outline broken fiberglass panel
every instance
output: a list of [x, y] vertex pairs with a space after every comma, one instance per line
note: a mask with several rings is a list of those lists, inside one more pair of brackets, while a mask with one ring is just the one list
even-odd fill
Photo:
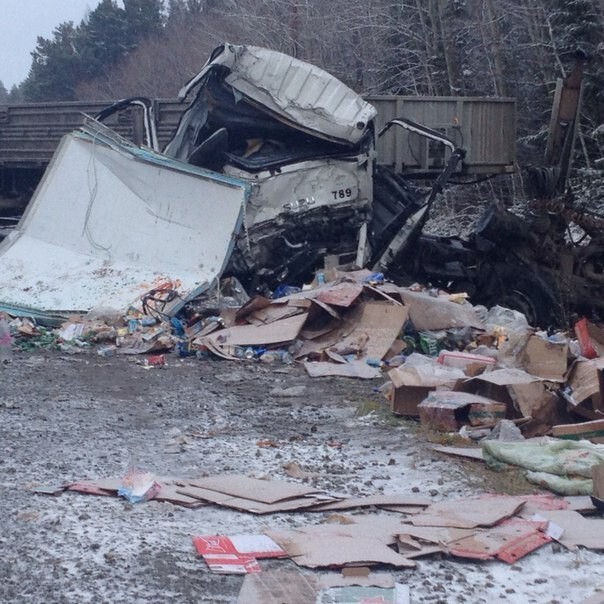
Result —
[[229, 257], [248, 195], [248, 185], [238, 179], [210, 173], [130, 145], [99, 124], [92, 130], [73, 133], [64, 138], [17, 229], [0, 246], [0, 289], [2, 302], [45, 310], [88, 310], [101, 304], [124, 309], [153, 288], [169, 285], [178, 290], [184, 301], [204, 291], [219, 277]]

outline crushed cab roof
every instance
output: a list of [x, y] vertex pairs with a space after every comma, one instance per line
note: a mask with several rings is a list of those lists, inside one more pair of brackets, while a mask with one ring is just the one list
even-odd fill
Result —
[[220, 68], [228, 68], [223, 82], [255, 104], [261, 106], [278, 118], [293, 126], [321, 137], [352, 144], [359, 142], [371, 121], [377, 114], [376, 109], [359, 95], [336, 78], [318, 67], [279, 52], [259, 47], [226, 44], [215, 49], [207, 63], [199, 73], [186, 84], [180, 92], [180, 97], [184, 99], [203, 82], [208, 74]]

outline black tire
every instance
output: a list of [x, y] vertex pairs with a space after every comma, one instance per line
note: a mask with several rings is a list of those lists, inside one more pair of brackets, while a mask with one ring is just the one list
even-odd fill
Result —
[[544, 329], [551, 327], [564, 327], [564, 313], [559, 294], [555, 286], [549, 284], [547, 278], [532, 270], [526, 266], [518, 265], [495, 270], [495, 282], [493, 292], [486, 301], [487, 306], [498, 305], [519, 311], [525, 315], [530, 325]]

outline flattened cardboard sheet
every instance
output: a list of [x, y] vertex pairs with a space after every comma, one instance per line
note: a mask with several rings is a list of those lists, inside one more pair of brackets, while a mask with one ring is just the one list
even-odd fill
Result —
[[355, 324], [354, 328], [341, 345], [345, 345], [347, 339], [353, 341], [362, 336], [368, 337], [365, 347], [364, 356], [373, 359], [382, 359], [386, 354], [400, 333], [409, 315], [408, 307], [380, 301], [369, 301], [357, 307], [346, 316], [346, 321]]
[[574, 363], [569, 372], [568, 380], [569, 392], [566, 388], [564, 391], [567, 395], [565, 398], [573, 405], [578, 405], [591, 397], [597, 398], [599, 403], [599, 394], [598, 369], [604, 369], [604, 358], [599, 358], [590, 360], [580, 360]]
[[359, 378], [362, 379], [373, 379], [381, 376], [380, 369], [369, 365], [364, 360], [352, 361], [354, 362], [342, 363], [318, 362], [305, 362], [304, 366], [310, 377], [328, 377], [333, 376]]
[[523, 357], [523, 365], [527, 372], [550, 381], [564, 382], [567, 369], [568, 341], [554, 342], [537, 335], [532, 335], [528, 340]]
[[375, 506], [384, 506], [389, 505], [419, 507], [425, 507], [431, 504], [430, 499], [417, 496], [401, 494], [394, 494], [390, 495], [379, 495], [363, 497], [353, 497], [334, 502], [322, 504], [312, 509], [318, 511], [327, 511], [342, 510], [366, 507]]
[[332, 536], [328, 539], [320, 535], [311, 535], [299, 534], [296, 538], [286, 543], [278, 542], [298, 565], [312, 568], [331, 567], [339, 567], [349, 565], [361, 565], [388, 564], [401, 568], [415, 568], [415, 563], [398, 554], [378, 539], [367, 537], [360, 537]]
[[307, 318], [307, 313], [297, 315], [276, 321], [267, 325], [259, 326], [249, 325], [235, 326], [215, 332], [201, 339], [203, 343], [210, 344], [215, 348], [227, 348], [233, 346], [248, 346], [268, 344], [274, 344], [293, 341], [298, 335]]
[[439, 445], [433, 445], [432, 449], [438, 452], [450, 455], [483, 461], [484, 461], [483, 453], [481, 448], [467, 447], [455, 447]]
[[356, 301], [363, 291], [363, 287], [361, 284], [352, 282], [343, 282], [321, 290], [315, 299], [323, 303], [339, 307], [349, 307]]
[[544, 533], [547, 523], [535, 522], [516, 518], [512, 518], [486, 530], [478, 531], [473, 535], [461, 539], [449, 544], [448, 549], [449, 553], [459, 557], [483, 560], [494, 558], [513, 564], [522, 557], [551, 541], [551, 538]]
[[569, 549], [573, 550], [580, 546], [590, 549], [597, 550], [604, 550], [604, 521], [601, 517], [591, 518], [586, 518], [577, 512], [570, 510], [544, 510], [539, 514], [565, 530], [558, 541], [563, 545]]
[[196, 486], [234, 496], [270, 504], [289, 499], [316, 494], [320, 490], [295, 483], [283, 481], [255, 479], [244, 475], [232, 475], [214, 476], [190, 481]]
[[504, 496], [488, 498], [473, 498], [443, 501], [429, 506], [424, 513], [411, 517], [410, 522], [417, 526], [434, 526], [464, 528], [490, 527], [516, 514], [525, 503], [526, 499]]
[[529, 384], [540, 381], [543, 381], [543, 378], [530, 374], [521, 369], [513, 368], [506, 368], [502, 369], [497, 369], [478, 375], [470, 380], [479, 380], [500, 386], [504, 386], [520, 384]]
[[191, 483], [177, 489], [178, 493], [204, 501], [239, 510], [257, 514], [263, 514], [287, 511], [294, 511], [312, 507], [326, 500], [321, 497], [304, 497], [284, 500], [273, 504], [268, 504], [249, 499], [237, 497], [211, 490], [197, 487]]

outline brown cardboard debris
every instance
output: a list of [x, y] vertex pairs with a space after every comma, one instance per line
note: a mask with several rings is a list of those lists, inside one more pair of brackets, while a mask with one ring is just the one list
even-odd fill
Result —
[[310, 305], [310, 301], [304, 300], [299, 302], [304, 303], [304, 305], [300, 306], [293, 303], [293, 301], [288, 304], [273, 304], [269, 306], [251, 313], [246, 319], [252, 323], [251, 319], [260, 324], [268, 324], [304, 313]]
[[363, 497], [353, 497], [334, 502], [322, 504], [312, 509], [318, 511], [327, 511], [342, 510], [366, 507], [374, 506], [378, 507], [385, 506], [399, 506], [403, 507], [408, 506], [415, 508], [420, 507], [424, 508], [432, 503], [429, 499], [418, 496], [402, 494], [394, 494], [390, 495], [379, 495]]
[[394, 544], [396, 540], [396, 535], [400, 533], [405, 525], [402, 518], [381, 514], [351, 515], [350, 516], [338, 514], [330, 516], [335, 522], [299, 527], [291, 531], [272, 531], [266, 532], [276, 541], [296, 539], [299, 534], [320, 536], [326, 539], [335, 536], [353, 538], [361, 537], [366, 538], [370, 537], [379, 540], [385, 545]]
[[366, 338], [364, 356], [369, 358], [378, 360], [382, 359], [398, 336], [408, 316], [409, 311], [407, 307], [386, 302], [378, 301], [369, 301], [357, 307], [347, 314], [346, 321], [354, 325], [354, 327], [340, 345], [345, 347], [347, 342], [353, 342], [362, 336]]
[[579, 360], [574, 363], [570, 370], [567, 380], [569, 388], [563, 390], [566, 400], [575, 406], [591, 398], [594, 408], [598, 408], [600, 404], [599, 388], [598, 369], [604, 369], [604, 357], [590, 360]]
[[180, 488], [179, 486], [173, 483], [167, 483], [159, 480], [160, 488], [160, 492], [153, 498], [157, 501], [165, 501], [174, 504], [179, 505], [193, 509], [206, 505], [204, 502], [192, 497], [182, 494], [178, 492]]
[[517, 410], [525, 417], [534, 417], [540, 410], [548, 408], [557, 402], [558, 398], [553, 390], [558, 389], [550, 382], [537, 381], [527, 384], [520, 384], [508, 385], [507, 389]]
[[177, 489], [177, 493], [191, 498], [257, 514], [262, 514], [303, 509], [334, 500], [330, 497], [313, 488], [283, 481], [268, 481], [251, 478], [243, 475], [227, 475], [182, 481]]
[[293, 341], [298, 335], [307, 318], [307, 313], [298, 315], [276, 321], [267, 325], [260, 326], [246, 325], [236, 326], [215, 332], [201, 339], [202, 343], [212, 347], [225, 350], [233, 346], [249, 346], [265, 344], [275, 344]]
[[378, 378], [381, 374], [380, 369], [369, 365], [364, 360], [358, 360], [345, 363], [315, 362], [304, 362], [304, 366], [310, 377], [325, 377], [332, 376], [349, 377], [367, 379]]
[[[314, 319], [318, 312], [323, 311], [335, 319], [341, 319], [341, 314], [335, 309], [331, 306], [325, 303], [320, 300], [313, 298], [311, 306], [309, 309], [309, 316]], [[318, 311], [315, 309], [321, 309]]]
[[530, 335], [523, 356], [522, 363], [527, 372], [536, 376], [555, 382], [561, 382], [565, 381], [565, 375], [567, 371], [568, 355], [568, 341], [565, 339], [561, 341], [552, 341], [539, 335]]
[[582, 496], [566, 496], [562, 499], [568, 504], [567, 509], [579, 512], [586, 513], [593, 513], [596, 509], [590, 497], [586, 495]]
[[530, 521], [516, 518], [512, 518], [505, 521], [496, 526], [484, 531], [478, 531], [471, 535], [458, 540], [448, 545], [448, 550], [450, 554], [460, 557], [483, 560], [497, 558], [511, 564], [515, 563], [519, 559], [552, 540], [544, 533], [546, 523]]
[[357, 577], [361, 578], [368, 577], [371, 571], [369, 567], [359, 566], [353, 566], [349, 567], [345, 567], [342, 569], [340, 577], [345, 580], [350, 577]]
[[303, 497], [291, 499], [287, 499], [271, 504], [264, 503], [251, 499], [242, 498], [195, 486], [190, 483], [177, 489], [178, 493], [204, 501], [214, 503], [218, 505], [256, 514], [264, 514], [289, 511], [294, 511], [312, 507], [324, 501], [324, 497]]
[[412, 515], [420, 513], [425, 510], [425, 506], [393, 505], [382, 505], [378, 507], [382, 510], [406, 515]]
[[438, 452], [450, 455], [483, 461], [484, 459], [483, 454], [481, 448], [469, 447], [457, 447], [438, 445], [433, 445], [432, 449]]
[[569, 549], [573, 550], [580, 546], [590, 549], [599, 550], [604, 550], [604, 519], [600, 518], [586, 518], [577, 512], [572, 510], [544, 510], [539, 514], [563, 529], [564, 531], [561, 537], [557, 539], [560, 543]]
[[547, 433], [559, 415], [558, 410], [558, 399], [555, 392], [559, 387], [559, 383], [554, 383], [516, 368], [496, 369], [482, 374], [467, 381], [467, 385], [473, 384], [478, 385], [478, 390], [483, 394], [510, 405], [509, 410], [514, 409], [524, 417], [533, 417], [532, 435], [541, 435]]
[[416, 526], [432, 526], [465, 528], [490, 527], [516, 514], [525, 503], [527, 499], [505, 496], [488, 498], [473, 498], [445, 501], [430, 505], [423, 514], [414, 515], [409, 521]]
[[343, 282], [321, 290], [315, 299], [326, 304], [347, 308], [351, 306], [358, 298], [361, 294], [363, 290], [362, 284], [353, 282]]
[[[388, 376], [392, 383], [393, 387], [390, 399], [392, 412], [399, 415], [414, 416], [419, 416], [418, 406], [432, 391], [441, 388], [451, 390], [457, 381], [449, 375], [428, 374], [416, 367], [407, 367], [403, 365], [388, 372]], [[459, 379], [463, 378], [463, 372], [459, 371]]]
[[340, 323], [339, 321], [334, 321], [329, 324], [316, 328], [309, 328], [305, 327], [300, 333], [299, 335], [306, 340], [314, 340], [332, 332], [337, 328]]
[[418, 409], [422, 425], [433, 430], [449, 432], [458, 430], [461, 424], [468, 423], [472, 425], [478, 425], [488, 423], [505, 418], [506, 410], [506, 405], [478, 395], [464, 392], [439, 390], [429, 394], [426, 399], [418, 405]]
[[281, 546], [298, 565], [312, 568], [331, 567], [365, 564], [388, 564], [401, 568], [415, 568], [415, 563], [395, 552], [380, 540], [372, 537], [331, 536], [327, 539], [321, 535], [311, 535], [300, 533], [286, 541], [276, 540]]
[[194, 486], [245, 499], [271, 504], [289, 499], [293, 499], [316, 494], [320, 490], [290, 482], [271, 480], [261, 480], [242, 475], [230, 475], [214, 476], [190, 481]]
[[589, 440], [594, 443], [604, 443], [604, 419], [600, 419], [581, 423], [571, 424], [556, 425], [552, 427], [552, 436], [559, 438], [573, 440]]
[[[389, 289], [384, 287], [384, 285], [380, 285], [379, 287], [375, 287], [364, 283], [363, 292], [372, 294], [375, 296], [387, 300], [391, 303], [397, 305], [402, 305], [398, 288], [395, 287], [394, 291], [390, 291], [389, 294]], [[391, 296], [392, 292], [397, 298]]]
[[434, 544], [444, 545], [475, 534], [477, 529], [456, 528], [452, 527], [424, 526], [414, 526], [411, 524], [406, 524], [401, 532], [398, 536], [399, 540], [403, 536], [408, 536]]
[[520, 369], [512, 368], [507, 368], [503, 369], [496, 369], [470, 379], [487, 382], [500, 386], [504, 386], [522, 384], [530, 384], [542, 380], [543, 378], [530, 374]]
[[418, 331], [431, 330], [439, 330], [460, 327], [472, 327], [483, 330], [484, 325], [478, 318], [471, 304], [460, 304], [450, 301], [447, 296], [433, 297], [426, 293], [414, 292], [407, 289], [401, 288], [400, 293], [404, 304], [410, 307], [409, 316], [414, 326]]
[[269, 299], [265, 297], [260, 295], [256, 295], [251, 298], [242, 306], [237, 310], [235, 318], [238, 322], [242, 320], [252, 313], [265, 308], [276, 302]]
[[[336, 345], [342, 339], [341, 330], [338, 326], [342, 323], [340, 321], [336, 322], [335, 321], [322, 333], [317, 333], [314, 337], [306, 339], [303, 343], [302, 347], [296, 354], [296, 358], [303, 358], [309, 355], [318, 354], [327, 349]], [[304, 337], [302, 333], [300, 334]]]
[[436, 553], [443, 553], [446, 551], [445, 547], [441, 545], [431, 544], [419, 541], [408, 535], [404, 534], [397, 537], [397, 545], [399, 553], [403, 554], [407, 558], [412, 559], [432, 555]]

